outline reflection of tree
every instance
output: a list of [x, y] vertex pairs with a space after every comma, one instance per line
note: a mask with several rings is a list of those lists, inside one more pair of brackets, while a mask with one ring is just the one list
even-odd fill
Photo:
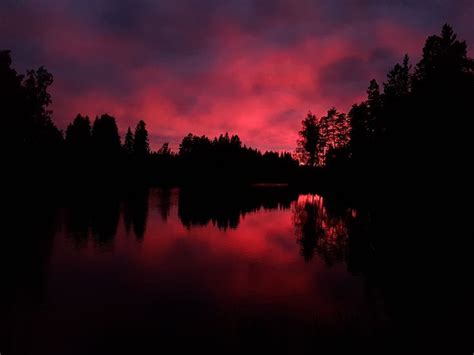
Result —
[[289, 209], [292, 201], [296, 200], [297, 196], [296, 192], [286, 188], [261, 187], [229, 189], [213, 190], [181, 189], [179, 195], [178, 214], [181, 221], [184, 226], [189, 227], [196, 225], [206, 226], [209, 222], [221, 229], [225, 229], [229, 228], [233, 229], [237, 228], [240, 222], [240, 218], [249, 213], [254, 212], [260, 209]]
[[118, 199], [112, 198], [102, 198], [91, 204], [91, 230], [94, 241], [99, 248], [104, 249], [111, 247], [113, 243], [113, 240], [116, 234], [120, 211], [120, 207]]
[[123, 213], [124, 221], [127, 232], [132, 228], [135, 235], [138, 240], [142, 240], [145, 234], [146, 229], [146, 225], [148, 214], [148, 203], [149, 189], [140, 189], [139, 190], [130, 192], [124, 200], [123, 209]]
[[201, 191], [189, 190], [181, 190], [179, 195], [178, 214], [183, 225], [189, 228], [194, 225], [200, 226], [204, 226], [211, 222], [219, 228], [224, 230], [229, 228], [234, 229], [238, 227], [240, 216], [241, 210], [238, 203], [235, 203], [236, 200], [227, 193], [218, 194], [210, 193], [205, 193]]
[[91, 236], [96, 246], [102, 249], [111, 247], [115, 236], [116, 235], [120, 212], [120, 205], [119, 200], [114, 194], [112, 195], [108, 192], [99, 193], [96, 191], [81, 191], [80, 193], [72, 194], [67, 197], [67, 205], [65, 209], [65, 226], [68, 233], [77, 247], [85, 247]]
[[333, 206], [334, 208], [327, 207], [323, 198], [317, 195], [301, 195], [293, 206], [293, 219], [297, 240], [301, 247], [301, 253], [306, 261], [311, 260], [315, 251], [328, 265], [345, 259], [348, 236], [347, 223], [350, 210]]
[[89, 207], [86, 203], [78, 201], [73, 201], [65, 210], [65, 226], [69, 236], [71, 237], [76, 247], [81, 248], [86, 247], [89, 235], [89, 231], [91, 215], [90, 214], [91, 212]]
[[163, 188], [158, 191], [159, 199], [158, 209], [160, 214], [163, 221], [167, 221], [168, 218], [170, 214], [171, 204], [171, 189], [167, 188]]

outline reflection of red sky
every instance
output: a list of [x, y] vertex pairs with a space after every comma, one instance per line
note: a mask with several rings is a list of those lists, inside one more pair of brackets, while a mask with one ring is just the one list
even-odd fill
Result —
[[[302, 292], [311, 287], [306, 276], [298, 270], [299, 252], [294, 240], [291, 222], [287, 212], [276, 212], [272, 211], [254, 215], [248, 215], [242, 220], [237, 230], [228, 230], [224, 232], [215, 227], [200, 227], [187, 230], [178, 223], [167, 224], [172, 230], [164, 229], [159, 220], [150, 221], [148, 232], [152, 235], [145, 240], [140, 261], [144, 263], [146, 270], [165, 267], [174, 269], [172, 276], [178, 278], [191, 276], [201, 280], [198, 284], [205, 288], [211, 286], [218, 295], [219, 301], [234, 302], [250, 297], [256, 302], [267, 299], [291, 297], [295, 292]], [[169, 253], [180, 252], [174, 247], [185, 242], [191, 249], [200, 251], [190, 260], [185, 258], [177, 263], [173, 259], [177, 257]], [[291, 243], [289, 248], [284, 248], [274, 239], [282, 236], [286, 237]], [[153, 229], [161, 231], [154, 237]], [[215, 275], [217, 269], [223, 271]], [[166, 237], [160, 238], [160, 233]], [[290, 272], [293, 277], [288, 277]]]
[[111, 247], [106, 249], [96, 248], [92, 235], [86, 246], [79, 249], [65, 229], [58, 231], [45, 277], [45, 288], [41, 311], [33, 314], [31, 322], [31, 346], [35, 348], [56, 348], [61, 350], [47, 353], [71, 353], [71, 347], [88, 348], [105, 335], [122, 342], [151, 341], [154, 345], [157, 335], [185, 340], [214, 339], [216, 332], [226, 341], [240, 341], [239, 333], [255, 332], [257, 336], [268, 332], [269, 339], [277, 337], [291, 342], [307, 335], [309, 340], [318, 333], [344, 335], [348, 328], [359, 334], [368, 334], [383, 324], [384, 311], [367, 292], [364, 278], [350, 274], [344, 262], [327, 266], [317, 254], [307, 263], [301, 254], [293, 222], [293, 209], [261, 211], [245, 214], [236, 230], [220, 230], [211, 223], [205, 227], [183, 227], [177, 215], [177, 194], [173, 195], [173, 206], [166, 222], [162, 220], [158, 194], [151, 193], [146, 229], [143, 241], [137, 241], [132, 229], [127, 234], [122, 215]]
[[[362, 280], [349, 274], [344, 264], [337, 264], [329, 268], [316, 256], [309, 264], [304, 261], [296, 242], [291, 210], [273, 210], [247, 214], [240, 222], [238, 229], [223, 231], [210, 224], [206, 227], [194, 227], [187, 229], [180, 224], [175, 205], [172, 209], [170, 217], [166, 223], [161, 219], [154, 196], [152, 195], [145, 237], [142, 243], [137, 243], [132, 231], [126, 236], [122, 219], [115, 239], [113, 253], [99, 253], [91, 247], [80, 252], [68, 252], [69, 247], [57, 245], [56, 263], [68, 265], [73, 269], [81, 265], [83, 274], [90, 268], [90, 275], [106, 270], [109, 286], [112, 290], [117, 283], [127, 290], [123, 293], [129, 297], [130, 290], [140, 290], [139, 298], [147, 305], [147, 297], [154, 297], [146, 291], [151, 287], [165, 293], [171, 290], [180, 290], [205, 297], [221, 312], [249, 311], [253, 309], [289, 312], [293, 316], [306, 319], [315, 315], [326, 318], [339, 314], [354, 314], [363, 300], [363, 287]], [[61, 265], [51, 269], [68, 270], [67, 266]], [[121, 295], [115, 295], [116, 300], [120, 300]], [[128, 298], [122, 302], [134, 302]], [[60, 302], [68, 299], [67, 294]]]

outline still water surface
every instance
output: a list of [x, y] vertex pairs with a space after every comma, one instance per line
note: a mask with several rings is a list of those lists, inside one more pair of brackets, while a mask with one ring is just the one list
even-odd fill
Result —
[[34, 258], [27, 284], [15, 283], [16, 290], [7, 308], [7, 348], [13, 354], [52, 354], [174, 353], [185, 350], [229, 353], [264, 352], [312, 353], [348, 342], [363, 343], [375, 338], [387, 322], [382, 299], [365, 274], [364, 269], [371, 252], [371, 244], [364, 239], [357, 222], [358, 211], [326, 201], [318, 195], [299, 194], [280, 189], [259, 188], [252, 191], [208, 194], [202, 192], [156, 189], [132, 194], [123, 198], [104, 198], [91, 201], [70, 201], [54, 214], [47, 229], [31, 228], [32, 233], [45, 234], [40, 256]]

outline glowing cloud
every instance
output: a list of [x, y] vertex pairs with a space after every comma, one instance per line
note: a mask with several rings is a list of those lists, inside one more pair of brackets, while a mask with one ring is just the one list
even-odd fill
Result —
[[386, 72], [407, 53], [415, 60], [420, 56], [423, 43], [427, 35], [438, 32], [444, 22], [451, 23], [460, 36], [472, 44], [474, 40], [469, 21], [474, 17], [474, 5], [470, 2], [451, 3], [435, 1], [430, 6], [424, 1], [414, 1], [408, 6], [405, 1], [309, 1], [231, 0], [217, 3], [210, 0], [184, 0], [159, 2], [122, 0], [76, 1], [43, 0], [40, 7], [34, 0], [17, 1], [7, 0], [0, 3], [0, 13], [9, 15], [0, 21], [0, 39], [2, 44], [13, 51], [14, 63], [19, 71], [44, 65], [55, 75], [53, 94], [54, 121], [63, 129], [78, 112], [92, 116], [106, 112], [116, 116], [122, 132], [142, 118], [148, 123], [153, 149], [168, 140], [175, 150], [182, 137], [190, 132], [212, 136], [227, 131], [238, 134], [246, 144], [265, 150], [293, 150], [300, 122], [309, 109], [319, 115], [332, 106], [346, 112], [353, 103], [362, 99], [368, 82], [373, 78], [383, 81]]

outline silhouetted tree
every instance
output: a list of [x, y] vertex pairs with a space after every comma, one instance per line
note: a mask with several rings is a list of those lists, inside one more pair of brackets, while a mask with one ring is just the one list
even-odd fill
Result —
[[472, 59], [468, 58], [467, 53], [467, 45], [465, 41], [459, 41], [451, 26], [445, 24], [442, 29], [441, 36], [434, 35], [427, 38], [423, 51], [423, 56], [421, 60], [416, 66], [414, 77], [415, 85], [435, 81], [442, 82], [446, 80], [449, 82], [462, 74], [472, 73], [474, 69], [474, 63]]
[[386, 126], [382, 111], [383, 105], [382, 97], [378, 83], [374, 80], [371, 80], [367, 92], [367, 100], [362, 103], [353, 105], [349, 113], [350, 131], [349, 129], [350, 145], [350, 154], [353, 158], [354, 165], [359, 172], [366, 171], [371, 175], [369, 167], [375, 163], [373, 159], [376, 153], [376, 147], [377, 137], [380, 137], [385, 131]]
[[[439, 173], [439, 169], [446, 169], [452, 177], [456, 170], [456, 175], [462, 177], [467, 176], [466, 163], [472, 156], [473, 152], [470, 136], [472, 129], [472, 122], [465, 118], [474, 108], [474, 61], [467, 56], [467, 47], [465, 42], [459, 41], [450, 26], [444, 25], [440, 35], [430, 36], [425, 43], [422, 60], [415, 66], [413, 75], [407, 54], [401, 64], [396, 64], [388, 74], [382, 94], [376, 81], [372, 80], [367, 91], [367, 100], [352, 107], [348, 115], [350, 120], [350, 135], [349, 151], [352, 181], [366, 197], [369, 190], [376, 199], [389, 200], [384, 194], [406, 193], [418, 185], [418, 196], [422, 190], [423, 181], [433, 180]], [[456, 187], [466, 186], [457, 181]]]
[[233, 135], [230, 140], [230, 145], [234, 147], [240, 148], [242, 145], [242, 143], [240, 139], [237, 135]]
[[68, 148], [72, 154], [77, 155], [86, 155], [89, 151], [91, 147], [91, 125], [90, 120], [88, 116], [81, 116], [79, 113], [74, 120], [73, 123], [69, 124], [66, 130], [66, 134], [65, 139]]
[[0, 94], [3, 114], [7, 119], [4, 123], [9, 133], [5, 138], [16, 151], [40, 156], [45, 154], [45, 150], [50, 153], [62, 142], [62, 136], [51, 120], [51, 112], [48, 107], [51, 103], [51, 97], [48, 91], [49, 86], [53, 83], [53, 76], [43, 66], [36, 70], [28, 70], [26, 76], [19, 75], [11, 67], [12, 61], [9, 51], [0, 51]]
[[350, 137], [350, 143], [352, 151], [353, 156], [358, 159], [365, 153], [367, 144], [371, 134], [369, 127], [368, 120], [368, 109], [366, 103], [362, 103], [353, 105], [349, 113], [350, 122], [351, 126]]
[[310, 112], [308, 112], [307, 116], [302, 122], [302, 128], [299, 132], [300, 139], [298, 141], [298, 151], [300, 158], [306, 165], [311, 166], [315, 166], [319, 163], [318, 160], [318, 145], [320, 138], [320, 131], [317, 120], [316, 116]]
[[67, 181], [73, 184], [76, 181], [83, 181], [90, 172], [92, 154], [92, 148], [91, 125], [89, 117], [78, 114], [72, 123], [68, 125], [65, 136], [66, 150], [66, 161], [64, 165], [68, 174]]
[[172, 152], [170, 148], [168, 143], [164, 143], [157, 151], [152, 153], [150, 157], [150, 164], [151, 174], [157, 183], [168, 186], [176, 185], [180, 182], [182, 173], [182, 168], [179, 161], [178, 156]]
[[347, 145], [349, 141], [349, 134], [350, 128], [349, 121], [345, 113], [336, 112], [334, 123], [335, 128], [334, 130], [335, 134], [334, 139], [334, 148], [338, 148], [343, 147]]
[[134, 149], [134, 136], [130, 128], [131, 127], [128, 127], [127, 132], [125, 136], [124, 143], [123, 147], [126, 154], [130, 156], [131, 155], [133, 155]]
[[96, 154], [105, 155], [118, 155], [121, 147], [120, 138], [117, 127], [115, 118], [107, 114], [103, 114], [102, 116], [96, 118], [93, 125], [92, 132], [92, 138], [94, 149]]
[[121, 170], [122, 150], [118, 129], [116, 123], [115, 118], [104, 113], [102, 116], [98, 117], [94, 120], [92, 131], [92, 141], [93, 151], [91, 164], [94, 180], [101, 185], [105, 184], [109, 185], [121, 183], [120, 182], [123, 176], [118, 172]]
[[178, 159], [183, 170], [181, 174], [186, 183], [214, 184], [227, 184], [231, 183], [246, 184], [251, 182], [274, 181], [287, 181], [299, 164], [289, 154], [285, 155], [274, 152], [267, 152], [263, 154], [257, 150], [244, 146], [238, 136], [226, 133], [212, 139], [205, 136], [197, 136], [189, 134], [181, 141]]
[[385, 100], [391, 100], [398, 99], [406, 96], [410, 93], [411, 89], [411, 81], [410, 74], [411, 66], [409, 63], [409, 59], [408, 55], [405, 55], [402, 64], [397, 63], [391, 71], [387, 75], [388, 80], [383, 84], [384, 90]]
[[160, 148], [157, 152], [157, 154], [161, 155], [165, 155], [167, 156], [171, 155], [171, 151], [169, 147], [169, 143], [167, 142], [165, 142]]
[[140, 120], [135, 128], [135, 132], [133, 145], [134, 153], [137, 157], [143, 157], [147, 156], [150, 152], [148, 133], [145, 122], [142, 120]]
[[369, 84], [367, 91], [367, 98], [368, 120], [368, 127], [369, 138], [373, 140], [380, 134], [384, 131], [384, 125], [383, 120], [381, 115], [382, 107], [382, 97], [380, 92], [380, 88], [376, 80], [372, 79]]
[[333, 118], [336, 112], [336, 109], [330, 109], [327, 114], [327, 115], [320, 118], [317, 124], [319, 131], [319, 137], [317, 146], [317, 150], [318, 160], [320, 165], [324, 165], [324, 161], [326, 154], [327, 150], [333, 145], [334, 135], [334, 131]]
[[10, 149], [16, 153], [20, 153], [19, 150], [23, 150], [23, 145], [25, 141], [25, 136], [24, 128], [27, 123], [27, 119], [24, 105], [26, 101], [24, 93], [23, 80], [23, 76], [18, 74], [11, 66], [12, 62], [10, 51], [2, 51], [0, 53], [0, 104], [2, 116], [7, 134], [2, 140], [6, 148]]
[[54, 125], [51, 119], [52, 111], [46, 108], [52, 103], [51, 96], [47, 90], [49, 86], [53, 83], [53, 75], [41, 66], [38, 70], [29, 70], [24, 80], [24, 84], [26, 96], [26, 104], [27, 116], [30, 121], [29, 127], [25, 127], [27, 134], [27, 140], [34, 146], [44, 147], [54, 140], [59, 140], [61, 135]]
[[[327, 152], [325, 158], [325, 166], [328, 171], [333, 175], [333, 182], [344, 183], [343, 179], [346, 178], [348, 166], [350, 162], [351, 155], [350, 148], [347, 144], [342, 146], [333, 148], [331, 147]], [[337, 180], [334, 180], [336, 178], [337, 176]]]
[[0, 113], [3, 119], [2, 123], [5, 134], [1, 141], [8, 153], [5, 159], [6, 180], [11, 178], [13, 183], [26, 186], [41, 185], [43, 189], [54, 184], [56, 179], [60, 179], [60, 172], [58, 164], [61, 158], [63, 139], [62, 134], [56, 127], [51, 119], [51, 112], [48, 108], [51, 103], [51, 97], [48, 90], [53, 81], [53, 76], [43, 66], [36, 70], [28, 70], [26, 76], [20, 75], [11, 67], [12, 63], [10, 51], [0, 51]]
[[[415, 68], [410, 111], [411, 127], [404, 137], [408, 144], [417, 154], [406, 154], [410, 158], [407, 163], [416, 169], [423, 167], [422, 176], [428, 174], [435, 174], [439, 166], [451, 171], [450, 175], [461, 177], [452, 182], [458, 188], [462, 187], [467, 188], [467, 184], [461, 184], [462, 177], [473, 176], [469, 172], [467, 161], [472, 160], [473, 150], [471, 133], [473, 128], [472, 119], [467, 119], [474, 109], [474, 60], [468, 57], [466, 41], [459, 41], [452, 28], [448, 25], [444, 25], [441, 34], [428, 37], [424, 47], [422, 58]], [[417, 155], [423, 157], [421, 163], [413, 158]]]
[[349, 143], [349, 122], [345, 114], [338, 112], [336, 108], [329, 109], [326, 116], [321, 117], [318, 123], [320, 135], [318, 143], [318, 154], [320, 165], [326, 164], [326, 158], [329, 152], [333, 155], [337, 150], [341, 153], [347, 151], [343, 148]]

